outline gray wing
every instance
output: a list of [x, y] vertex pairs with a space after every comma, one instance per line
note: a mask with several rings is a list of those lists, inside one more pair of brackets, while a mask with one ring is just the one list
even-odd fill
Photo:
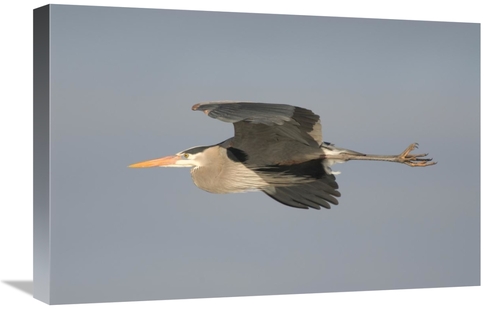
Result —
[[308, 209], [310, 207], [316, 209], [325, 208], [330, 209], [330, 203], [338, 206], [338, 201], [335, 197], [340, 197], [340, 193], [338, 190], [337, 192], [338, 186], [334, 175], [329, 175], [313, 182], [284, 187], [269, 187], [262, 190], [265, 193], [270, 197], [281, 203], [292, 207]]
[[322, 136], [320, 118], [310, 110], [290, 105], [278, 104], [241, 102], [208, 102], [194, 105], [191, 109], [202, 111], [210, 117], [226, 122], [233, 123], [235, 132], [231, 146], [241, 150], [248, 154], [251, 161], [247, 163], [272, 164], [306, 160], [316, 156], [322, 141]]

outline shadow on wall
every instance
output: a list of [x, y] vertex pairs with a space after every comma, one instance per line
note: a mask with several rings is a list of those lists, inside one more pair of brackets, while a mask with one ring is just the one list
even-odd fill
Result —
[[2, 282], [13, 287], [32, 296], [33, 296], [33, 281], [4, 281]]

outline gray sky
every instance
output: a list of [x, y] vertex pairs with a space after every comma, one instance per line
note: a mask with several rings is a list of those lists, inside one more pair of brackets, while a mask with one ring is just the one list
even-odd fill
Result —
[[[52, 219], [52, 296], [55, 303], [341, 291], [473, 285], [479, 285], [479, 24], [470, 24], [154, 10], [53, 6], [51, 23]], [[211, 100], [241, 100], [292, 104], [308, 108], [321, 115], [324, 139], [339, 146], [367, 153], [397, 154], [413, 142], [420, 142], [422, 152], [429, 152], [439, 165], [423, 169], [388, 163], [354, 162], [332, 167], [343, 173], [337, 177], [342, 195], [339, 206], [319, 211], [294, 209], [281, 205], [261, 193], [222, 195], [208, 194], [193, 185], [188, 169], [127, 169], [130, 163], [171, 154], [195, 145], [214, 144], [233, 135], [232, 126], [191, 111], [193, 103]]]

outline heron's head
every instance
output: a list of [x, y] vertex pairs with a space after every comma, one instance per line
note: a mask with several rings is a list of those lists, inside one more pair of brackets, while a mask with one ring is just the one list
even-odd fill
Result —
[[206, 151], [212, 147], [210, 146], [197, 146], [185, 150], [178, 153], [174, 155], [140, 162], [132, 164], [127, 167], [136, 168], [159, 167], [199, 167], [204, 165], [206, 157]]

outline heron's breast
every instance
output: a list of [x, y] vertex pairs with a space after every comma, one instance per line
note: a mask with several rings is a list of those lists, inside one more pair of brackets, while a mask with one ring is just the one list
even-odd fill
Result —
[[214, 167], [200, 167], [191, 170], [191, 173], [193, 181], [197, 187], [208, 192], [218, 194], [243, 192], [255, 190], [269, 185], [261, 179], [255, 172], [245, 167], [241, 164], [229, 165], [231, 166], [225, 165]]

